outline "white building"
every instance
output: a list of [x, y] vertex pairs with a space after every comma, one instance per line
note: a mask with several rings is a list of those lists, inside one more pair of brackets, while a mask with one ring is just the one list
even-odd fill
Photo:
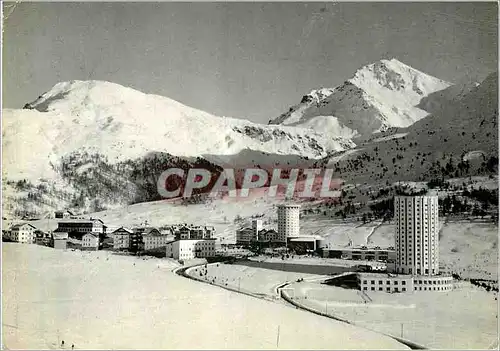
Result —
[[299, 219], [300, 215], [300, 205], [278, 205], [278, 241], [282, 242], [286, 242], [287, 238], [292, 237], [299, 237], [300, 233]]
[[166, 244], [166, 258], [173, 258], [179, 260], [187, 260], [196, 258], [200, 258], [215, 257], [215, 240], [212, 239], [208, 240], [177, 240]]
[[257, 240], [258, 236], [258, 234], [263, 228], [263, 221], [259, 219], [255, 219], [253, 220], [252, 221], [252, 228], [254, 235], [255, 240]]
[[26, 223], [22, 224], [17, 224], [12, 227], [10, 233], [10, 239], [15, 242], [33, 244], [35, 241], [35, 231], [36, 229], [33, 225]]
[[439, 274], [439, 247], [438, 243], [439, 237], [438, 200], [438, 196], [396, 196], [394, 202], [394, 212], [396, 228], [395, 238], [396, 248], [396, 253], [395, 272], [403, 274], [423, 275], [430, 276]]
[[96, 250], [96, 252], [99, 248], [99, 236], [95, 234], [91, 233], [86, 233], [82, 238], [82, 248], [85, 250]]

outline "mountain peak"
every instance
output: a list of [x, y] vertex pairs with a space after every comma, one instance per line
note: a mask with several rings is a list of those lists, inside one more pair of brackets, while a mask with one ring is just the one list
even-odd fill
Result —
[[431, 76], [403, 63], [395, 58], [390, 59], [385, 59], [369, 64], [358, 69], [353, 77], [348, 81], [368, 92], [373, 87], [371, 83], [376, 83], [383, 88], [395, 91], [400, 91], [404, 89], [405, 93], [416, 94], [421, 97], [427, 95], [431, 92], [444, 89], [452, 84], [445, 81]]
[[[431, 76], [409, 66], [395, 58], [385, 58], [359, 68], [351, 78], [338, 87], [330, 89], [319, 89], [305, 95], [300, 103], [269, 123], [274, 124], [301, 125], [318, 116], [335, 118], [337, 123], [362, 135], [384, 130], [391, 127], [406, 127], [425, 117], [428, 113], [418, 107], [419, 102], [430, 94], [448, 88], [451, 84], [443, 80]], [[324, 95], [316, 92], [326, 92]]]
[[118, 84], [105, 81], [93, 80], [84, 81], [78, 80], [71, 80], [73, 81], [60, 82], [56, 84], [49, 90], [32, 102], [28, 103], [23, 107], [26, 109], [35, 109], [41, 112], [46, 112], [50, 110], [63, 109], [63, 105], [70, 105], [74, 107], [77, 105], [85, 105], [89, 103], [102, 104], [106, 104], [114, 102], [118, 99], [122, 100], [127, 98], [145, 96], [142, 92]]

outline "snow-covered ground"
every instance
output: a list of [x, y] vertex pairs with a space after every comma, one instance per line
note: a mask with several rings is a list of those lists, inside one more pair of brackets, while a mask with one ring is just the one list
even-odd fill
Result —
[[301, 278], [305, 279], [310, 278], [318, 277], [317, 275], [282, 271], [258, 268], [235, 264], [227, 264], [219, 263], [209, 265], [205, 268], [199, 267], [188, 270], [189, 274], [196, 277], [213, 283], [217, 285], [226, 286], [257, 294], [263, 295], [274, 298], [277, 297], [275, 291], [276, 286], [282, 283], [290, 281], [295, 281]]
[[460, 287], [448, 292], [420, 292], [401, 294], [388, 294], [381, 292], [368, 292], [369, 297], [373, 300], [366, 303], [357, 290], [346, 289], [313, 283], [303, 282], [290, 284], [286, 290], [289, 295], [305, 305], [338, 317], [344, 318], [358, 325], [395, 336], [401, 336], [401, 328], [404, 338], [433, 349], [483, 349], [492, 347], [498, 339], [498, 321], [497, 317], [498, 303], [494, 298], [498, 295], [465, 283], [460, 284]]
[[328, 228], [324, 234], [324, 239], [326, 244], [331, 248], [340, 248], [350, 246], [355, 247], [366, 246], [369, 240], [377, 227], [381, 225], [381, 221], [375, 221], [365, 224], [358, 224], [357, 226], [344, 228], [345, 227], [340, 228], [334, 227]]
[[478, 278], [498, 280], [498, 226], [491, 223], [463, 221], [445, 223], [441, 230], [441, 236], [439, 244], [440, 248], [440, 263], [451, 271], [459, 274], [464, 278]]
[[144, 260], [102, 252], [63, 251], [34, 245], [4, 243], [2, 249], [3, 347], [11, 349], [57, 349], [63, 339], [67, 346], [74, 344], [76, 349], [336, 349], [401, 349], [405, 347], [389, 337], [288, 307], [227, 291], [217, 287], [192, 281], [176, 275], [170, 270], [176, 266], [171, 261], [155, 259]]

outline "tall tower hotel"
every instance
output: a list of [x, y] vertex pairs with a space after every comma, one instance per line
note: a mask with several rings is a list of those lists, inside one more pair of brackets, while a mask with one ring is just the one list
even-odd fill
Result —
[[394, 203], [394, 211], [396, 230], [395, 236], [396, 252], [396, 273], [428, 276], [437, 275], [439, 272], [439, 245], [438, 196], [396, 196]]

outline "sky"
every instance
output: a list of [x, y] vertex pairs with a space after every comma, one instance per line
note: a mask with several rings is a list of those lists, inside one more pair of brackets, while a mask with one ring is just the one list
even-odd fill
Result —
[[360, 67], [384, 58], [395, 58], [419, 70], [450, 82], [479, 81], [498, 68], [498, 12], [496, 3], [407, 3], [403, 2], [393, 3], [266, 3], [262, 2], [220, 3], [126, 3], [22, 3], [12, 8], [12, 2], [4, 5], [3, 64], [3, 108], [19, 108], [35, 99], [60, 81], [79, 80], [105, 80], [128, 86], [147, 93], [162, 95], [216, 115], [248, 119], [254, 122], [265, 123], [286, 111], [312, 89], [338, 86], [351, 77]]

